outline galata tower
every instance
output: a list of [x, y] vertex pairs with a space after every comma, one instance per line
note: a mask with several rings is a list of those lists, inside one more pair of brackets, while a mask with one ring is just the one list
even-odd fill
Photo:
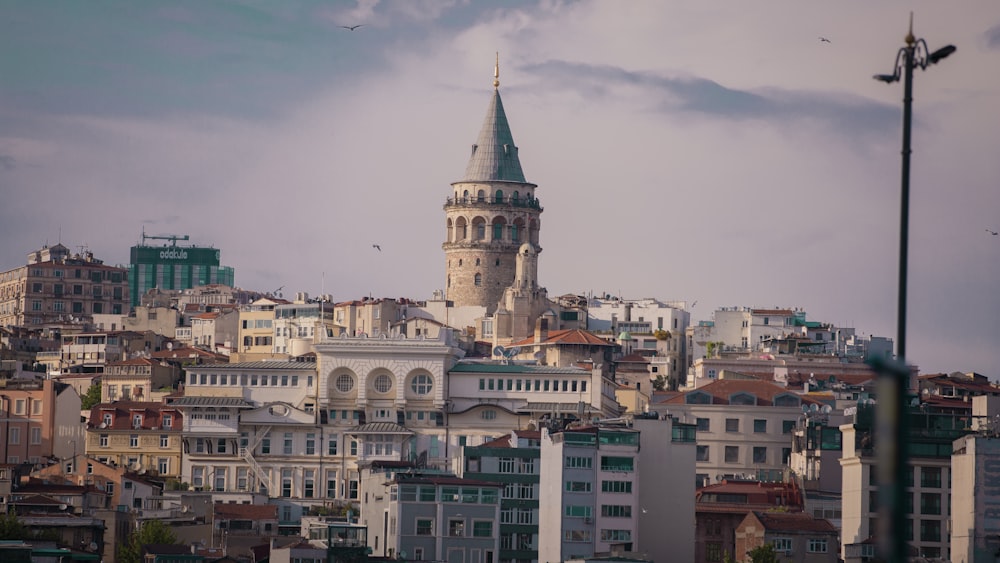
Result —
[[446, 298], [457, 306], [486, 306], [488, 316], [495, 311], [505, 289], [515, 281], [517, 251], [523, 243], [530, 243], [538, 254], [541, 250], [539, 243], [540, 215], [543, 209], [535, 195], [536, 185], [526, 181], [499, 93], [499, 67], [498, 60], [494, 70], [494, 90], [482, 128], [475, 143], [463, 179], [452, 184], [452, 193], [445, 204], [447, 235], [443, 247], [446, 259]]

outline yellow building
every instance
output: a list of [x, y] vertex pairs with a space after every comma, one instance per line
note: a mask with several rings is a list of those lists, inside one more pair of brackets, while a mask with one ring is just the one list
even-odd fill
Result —
[[112, 403], [102, 403], [93, 407], [87, 427], [86, 450], [87, 455], [114, 466], [123, 466], [136, 471], [170, 477], [180, 476], [183, 420], [181, 411], [170, 405], [148, 402], [117, 401]]
[[276, 305], [287, 304], [288, 301], [281, 299], [262, 298], [255, 301], [239, 313], [239, 339], [237, 348], [231, 357], [231, 362], [240, 362], [279, 358], [287, 358], [287, 354], [274, 354], [274, 347], [275, 330], [274, 325]]

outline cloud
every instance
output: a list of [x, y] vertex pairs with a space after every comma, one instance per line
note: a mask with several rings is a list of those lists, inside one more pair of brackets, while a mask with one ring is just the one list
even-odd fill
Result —
[[726, 87], [711, 79], [695, 76], [673, 77], [646, 71], [635, 71], [607, 65], [593, 65], [563, 61], [549, 61], [542, 63], [525, 65], [522, 69], [535, 75], [542, 83], [540, 87], [551, 89], [576, 89], [582, 98], [611, 98], [620, 94], [623, 88], [632, 87], [641, 89], [641, 96], [631, 96], [663, 113], [676, 114], [694, 113], [726, 120], [767, 120], [786, 124], [799, 120], [816, 120], [846, 136], [881, 136], [898, 124], [898, 107], [845, 93], [765, 88], [748, 90]]
[[1000, 50], [1000, 23], [985, 32], [984, 34], [986, 41], [986, 46], [991, 49]]

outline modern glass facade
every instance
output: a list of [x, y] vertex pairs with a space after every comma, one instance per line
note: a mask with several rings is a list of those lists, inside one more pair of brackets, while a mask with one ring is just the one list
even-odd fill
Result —
[[142, 296], [152, 288], [182, 290], [204, 285], [215, 284], [234, 286], [234, 271], [232, 267], [220, 266], [220, 250], [214, 248], [171, 246], [140, 246], [131, 247], [130, 279], [131, 307], [139, 305]]

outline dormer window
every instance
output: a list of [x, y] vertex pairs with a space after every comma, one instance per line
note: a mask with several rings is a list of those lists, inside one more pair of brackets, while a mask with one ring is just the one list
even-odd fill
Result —
[[163, 414], [162, 417], [162, 423], [163, 428], [171, 428], [172, 426], [172, 415], [170, 414]]
[[132, 424], [134, 428], [138, 428], [142, 426], [142, 415], [140, 414], [134, 414], [132, 420]]
[[104, 413], [102, 418], [102, 422], [109, 427], [112, 423], [113, 418], [111, 413]]

